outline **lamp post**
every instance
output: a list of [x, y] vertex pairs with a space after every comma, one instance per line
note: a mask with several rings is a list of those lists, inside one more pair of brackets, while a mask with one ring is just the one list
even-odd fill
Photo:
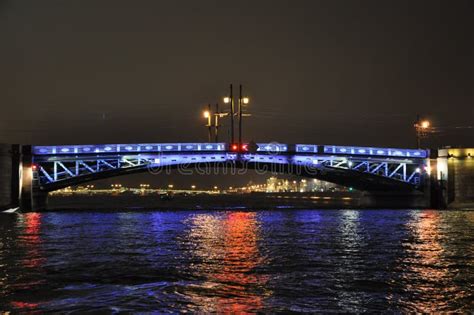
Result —
[[430, 122], [427, 120], [421, 120], [419, 115], [417, 115], [417, 119], [414, 124], [414, 127], [416, 132], [417, 144], [417, 148], [420, 149], [421, 147], [421, 139], [427, 136], [427, 135], [430, 130]]
[[218, 140], [218, 130], [220, 126], [219, 121], [219, 120], [221, 113], [219, 111], [219, 105], [220, 104], [216, 103], [215, 108], [216, 112], [215, 113], [215, 121], [214, 125], [215, 131], [215, 141], [217, 144]]
[[230, 86], [230, 92], [229, 96], [225, 97], [224, 98], [223, 100], [225, 104], [230, 104], [230, 110], [231, 128], [231, 139], [230, 143], [234, 143], [234, 106], [233, 91], [233, 87], [231, 83]]
[[243, 147], [242, 146], [242, 121], [243, 121], [242, 117], [244, 116], [243, 111], [243, 106], [248, 104], [250, 100], [248, 97], [244, 97], [242, 93], [242, 85], [240, 85], [239, 92], [239, 113], [238, 111], [239, 117], [239, 148]]
[[212, 105], [208, 104], [208, 110], [205, 110], [203, 113], [204, 118], [207, 119], [207, 124], [204, 126], [208, 127], [208, 142], [210, 143], [212, 140], [212, 121], [211, 106]]
[[242, 86], [240, 83], [239, 88], [239, 103], [238, 101], [239, 109], [238, 108], [239, 115], [239, 149], [241, 149], [242, 145]]

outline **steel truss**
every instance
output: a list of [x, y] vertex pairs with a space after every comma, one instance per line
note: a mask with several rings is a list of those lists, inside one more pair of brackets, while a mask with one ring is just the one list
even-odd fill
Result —
[[325, 165], [331, 167], [346, 169], [376, 175], [412, 184], [416, 186], [420, 184], [421, 173], [423, 166], [405, 161], [397, 161], [389, 160], [385, 161], [369, 160], [356, 160], [344, 159], [346, 160], [339, 161], [331, 160], [322, 162]]
[[129, 155], [100, 156], [56, 157], [34, 161], [37, 168], [35, 176], [40, 186], [56, 183], [77, 177], [111, 171], [118, 171], [133, 168], [161, 168], [169, 166], [177, 166], [192, 165], [196, 163], [210, 163], [222, 162], [226, 163], [238, 161], [246, 163], [295, 166], [325, 169], [336, 169], [369, 174], [407, 183], [416, 186], [420, 185], [422, 177], [427, 168], [424, 164], [424, 160], [416, 159], [412, 160], [391, 158], [387, 159], [360, 158], [318, 155], [289, 155], [255, 154], [218, 153], [210, 154], [198, 153], [196, 154], [179, 154]]

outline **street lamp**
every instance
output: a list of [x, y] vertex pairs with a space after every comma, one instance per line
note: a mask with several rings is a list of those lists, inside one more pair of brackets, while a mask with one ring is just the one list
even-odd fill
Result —
[[208, 127], [208, 140], [209, 144], [211, 142], [212, 134], [212, 119], [211, 106], [212, 105], [208, 104], [208, 109], [203, 112], [203, 116], [206, 120], [207, 118], [207, 124], [204, 126]]
[[415, 132], [416, 130], [417, 144], [417, 149], [421, 148], [421, 139], [427, 136], [427, 135], [430, 131], [430, 129], [431, 123], [427, 120], [420, 120], [420, 116], [418, 115], [417, 114], [417, 119], [414, 124]]

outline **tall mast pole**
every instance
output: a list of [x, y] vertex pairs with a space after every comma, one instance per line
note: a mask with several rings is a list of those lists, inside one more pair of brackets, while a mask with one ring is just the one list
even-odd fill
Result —
[[242, 106], [242, 86], [240, 83], [239, 90], [239, 101], [238, 103], [239, 107], [238, 111], [239, 117], [239, 148], [241, 148], [242, 144]]
[[233, 89], [232, 84], [230, 84], [230, 108], [231, 126], [231, 144], [235, 143], [234, 142], [234, 106]]
[[215, 141], [217, 144], [218, 140], [218, 128], [220, 127], [219, 122], [220, 114], [219, 109], [219, 105], [220, 104], [216, 103], [216, 108], [215, 106], [216, 111], [215, 116]]

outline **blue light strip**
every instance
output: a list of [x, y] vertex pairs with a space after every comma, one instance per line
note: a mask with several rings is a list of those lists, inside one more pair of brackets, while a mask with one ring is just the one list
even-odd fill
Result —
[[[147, 143], [143, 144], [116, 144], [94, 145], [72, 145], [50, 146], [32, 146], [33, 155], [84, 155], [88, 154], [92, 155], [97, 154], [135, 154], [165, 152], [226, 152], [228, 149], [226, 143]], [[296, 153], [318, 153], [318, 148], [323, 148], [321, 153], [333, 155], [347, 155], [366, 156], [389, 157], [422, 158], [427, 158], [429, 153], [425, 150], [399, 149], [391, 148], [363, 147], [326, 145], [322, 146], [307, 144], [296, 144], [295, 149]], [[288, 152], [289, 144], [269, 143], [258, 143], [258, 152], [276, 153], [281, 152]]]
[[288, 151], [288, 147], [286, 144], [272, 143], [257, 143], [258, 148], [257, 151], [258, 152], [286, 152]]
[[317, 145], [301, 144], [296, 144], [295, 149], [296, 152], [299, 153], [317, 153], [318, 149], [318, 147]]
[[210, 151], [212, 152], [217, 151], [221, 152], [226, 150], [226, 143], [148, 143], [146, 144], [117, 144], [95, 145], [72, 145], [50, 146], [33, 146], [32, 151], [34, 155], [66, 155], [108, 153], [139, 153], [162, 152], [179, 152]]
[[363, 147], [341, 146], [329, 146], [325, 145], [323, 151], [326, 154], [356, 155], [372, 156], [387, 157], [398, 157], [421, 158], [427, 158], [427, 150], [400, 149], [390, 148]]

